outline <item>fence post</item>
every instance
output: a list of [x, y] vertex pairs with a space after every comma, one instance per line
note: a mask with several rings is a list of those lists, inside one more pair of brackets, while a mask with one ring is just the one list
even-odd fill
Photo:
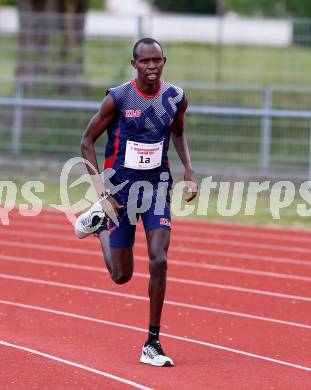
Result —
[[267, 110], [271, 110], [272, 106], [272, 88], [268, 86], [264, 89], [263, 93], [264, 103], [263, 105], [266, 112], [264, 116], [261, 121], [261, 160], [260, 167], [265, 170], [269, 169], [270, 163], [271, 141], [271, 129], [272, 121], [271, 116], [267, 114]]
[[[17, 104], [16, 104], [14, 109], [13, 122], [12, 134], [11, 143], [11, 148], [13, 155], [19, 155], [22, 149], [21, 137], [22, 133], [22, 120], [23, 110], [21, 106]], [[22, 82], [21, 78], [17, 77], [16, 80], [15, 87], [16, 85], [15, 97], [19, 100], [22, 96]]]
[[134, 43], [141, 39], [143, 36], [143, 16], [141, 15], [137, 15], [136, 18], [136, 27], [134, 39], [135, 42]]
[[215, 82], [224, 82], [223, 63], [224, 29], [224, 17], [226, 9], [227, 4], [227, 0], [217, 0], [216, 4], [217, 22], [217, 27], [216, 50], [216, 59], [215, 78]]

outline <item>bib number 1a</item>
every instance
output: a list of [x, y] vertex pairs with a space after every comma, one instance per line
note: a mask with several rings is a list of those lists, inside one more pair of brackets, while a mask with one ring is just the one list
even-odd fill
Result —
[[125, 167], [129, 168], [142, 170], [153, 169], [161, 166], [163, 149], [163, 141], [157, 143], [151, 144], [140, 143], [128, 140], [126, 145], [126, 149], [124, 165]]

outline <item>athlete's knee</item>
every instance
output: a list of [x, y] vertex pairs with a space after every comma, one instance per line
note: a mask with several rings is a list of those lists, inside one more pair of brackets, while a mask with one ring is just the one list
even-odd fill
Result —
[[165, 274], [167, 269], [167, 260], [165, 252], [159, 252], [157, 253], [151, 253], [149, 254], [150, 260], [149, 268], [151, 276], [156, 276]]
[[113, 281], [117, 284], [124, 284], [128, 282], [131, 278], [132, 277], [132, 273], [128, 272], [128, 273], [117, 272], [113, 272], [111, 276]]

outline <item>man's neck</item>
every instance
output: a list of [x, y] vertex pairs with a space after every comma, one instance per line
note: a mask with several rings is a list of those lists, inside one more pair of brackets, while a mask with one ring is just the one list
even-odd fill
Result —
[[159, 80], [158, 80], [153, 84], [149, 84], [143, 83], [139, 78], [135, 78], [137, 86], [140, 91], [141, 92], [146, 95], [151, 96], [155, 95], [159, 90], [161, 85], [161, 81]]

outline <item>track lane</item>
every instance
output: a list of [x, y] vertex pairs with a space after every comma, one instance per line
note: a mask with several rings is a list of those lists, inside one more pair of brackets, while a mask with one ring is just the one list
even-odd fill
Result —
[[[310, 286], [310, 280], [306, 281], [277, 278], [269, 278], [265, 276], [242, 273], [238, 275], [236, 273], [226, 272], [224, 270], [200, 269], [198, 268], [191, 270], [172, 265], [172, 274], [169, 276], [180, 278], [187, 278], [200, 281], [204, 283], [222, 284], [232, 286], [232, 289], [238, 288], [262, 291], [270, 291], [274, 293], [293, 295], [309, 296]], [[0, 253], [7, 254], [13, 254], [18, 252], [20, 257], [22, 251], [27, 256], [25, 250], [41, 249], [44, 252], [49, 249], [51, 251], [56, 251], [63, 254], [75, 254], [75, 256], [93, 254], [100, 259], [102, 258], [100, 251], [92, 250], [85, 246], [84, 249], [71, 248], [69, 243], [63, 241], [61, 246], [57, 244], [52, 245], [51, 241], [46, 239], [38, 245], [28, 240], [19, 245], [18, 241], [10, 239], [2, 247]], [[148, 272], [146, 263], [136, 262], [135, 268], [140, 272]], [[147, 258], [146, 248], [145, 250], [135, 250], [134, 253]], [[20, 252], [14, 247], [20, 247]], [[5, 250], [6, 245], [9, 249]], [[15, 249], [11, 250], [12, 246]]]
[[[197, 305], [217, 307], [270, 317], [275, 317], [282, 320], [305, 323], [307, 318], [311, 318], [310, 314], [310, 303], [305, 301], [281, 298], [215, 288], [187, 285], [179, 285], [183, 288], [178, 288], [178, 285], [174, 283], [168, 283], [166, 300], [179, 301], [191, 304]], [[106, 273], [83, 272], [83, 274], [74, 272], [70, 269], [55, 267], [38, 266], [34, 267], [29, 264], [21, 264], [17, 267], [13, 262], [1, 262], [2, 270], [6, 270], [9, 274], [30, 277], [36, 277], [42, 279], [67, 283], [74, 283], [78, 285], [96, 288], [108, 288], [112, 291], [146, 296], [148, 281], [147, 279], [135, 278], [128, 284], [120, 286], [113, 284]]]
[[[144, 379], [144, 383], [155, 388], [172, 388], [189, 389], [189, 382], [195, 388], [211, 383], [211, 388], [217, 389], [226, 382], [222, 377], [225, 371], [231, 375], [227, 383], [235, 384], [240, 389], [246, 388], [252, 383], [256, 369], [263, 373], [268, 373], [270, 367], [269, 383], [281, 385], [297, 383], [304, 388], [308, 377], [305, 372], [293, 367], [284, 367], [272, 362], [258, 360], [254, 357], [240, 356], [228, 351], [221, 351], [199, 345], [193, 346], [179, 341], [171, 342], [165, 341], [170, 351], [175, 357], [176, 367], [170, 370], [160, 369], [156, 376], [152, 375], [156, 368], [135, 364], [135, 357], [140, 349], [136, 332], [114, 328], [92, 323], [85, 324], [85, 321], [66, 319], [65, 321], [57, 316], [34, 312], [25, 314], [24, 310], [17, 309], [10, 313], [10, 322], [13, 326], [14, 338], [18, 338], [19, 343], [27, 343], [35, 347], [44, 342], [45, 347], [54, 354], [61, 352], [68, 359], [78, 354], [81, 361], [88, 365], [96, 365], [97, 369], [107, 369], [112, 370], [111, 362], [116, 361], [121, 357], [115, 350], [115, 342], [122, 348], [122, 365], [112, 367], [118, 376], [122, 376], [124, 372]], [[234, 378], [232, 375], [238, 364], [240, 375]], [[22, 325], [22, 334], [15, 329], [18, 325]], [[6, 335], [9, 340], [12, 336], [10, 329]], [[132, 346], [126, 351], [124, 346]], [[87, 351], [92, 351], [92, 357]], [[46, 323], [43, 330], [42, 323]], [[196, 359], [191, 356], [195, 353]]]
[[[215, 252], [223, 251], [224, 249], [233, 253], [265, 256], [269, 256], [277, 258], [299, 259], [304, 260], [307, 262], [310, 261], [311, 248], [302, 248], [298, 247], [292, 248], [288, 248], [284, 245], [269, 245], [268, 243], [255, 245], [249, 243], [244, 245], [238, 241], [234, 240], [225, 240], [211, 239], [205, 236], [201, 236], [197, 242], [188, 243], [185, 239], [174, 243], [174, 236], [172, 236], [172, 242], [171, 251], [182, 254], [188, 254], [205, 255], [208, 250]], [[2, 229], [2, 234], [6, 234], [10, 236], [18, 234], [11, 226], [11, 228]], [[27, 238], [27, 236], [34, 238], [35, 235], [31, 231], [21, 232], [21, 234]], [[72, 230], [70, 234], [68, 231], [68, 241], [74, 241], [79, 242], [75, 238]], [[45, 233], [39, 233], [38, 236], [43, 242], [46, 235]], [[143, 238], [143, 233], [138, 233], [138, 237]], [[55, 240], [60, 237], [59, 233], [55, 238]], [[137, 245], [140, 245], [139, 240]], [[191, 251], [189, 248], [190, 245]]]
[[[229, 233], [235, 231], [237, 236], [242, 237], [254, 237], [266, 239], [267, 235], [273, 238], [279, 238], [280, 236], [289, 241], [297, 241], [299, 242], [311, 238], [311, 231], [300, 228], [281, 227], [274, 225], [250, 225], [232, 222], [231, 223], [229, 217], [227, 222], [222, 222], [213, 220], [209, 220], [185, 218], [174, 217], [173, 222], [175, 228], [185, 232], [194, 232], [203, 233], [212, 229], [220, 234]], [[71, 226], [71, 224], [64, 213], [51, 209], [44, 208], [37, 216], [23, 217], [17, 209], [11, 210], [9, 215], [11, 224], [12, 224], [21, 219], [25, 221], [25, 219], [30, 222], [36, 219], [41, 222], [46, 223], [59, 223]]]
[[[284, 234], [258, 233], [254, 233], [246, 236], [242, 235], [233, 228], [229, 231], [221, 229], [205, 228], [198, 228], [195, 226], [188, 228], [174, 223], [172, 239], [173, 245], [177, 245], [181, 242], [186, 242], [195, 245], [201, 245], [203, 236], [208, 245], [218, 243], [223, 244], [232, 244], [236, 246], [255, 248], [257, 249], [264, 248], [275, 250], [283, 249], [285, 247], [287, 251], [294, 252], [301, 252], [310, 253], [311, 249], [311, 244], [306, 237], [294, 237]], [[65, 235], [74, 237], [74, 230], [72, 226], [65, 218], [55, 222], [43, 222], [36, 226], [31, 222], [20, 217], [18, 221], [15, 220], [8, 226], [3, 227], [3, 230], [15, 231], [24, 229], [30, 232], [37, 228], [43, 235], [42, 228], [48, 233], [52, 233], [61, 237]], [[137, 226], [137, 235], [142, 238], [144, 234], [141, 222]], [[311, 233], [309, 238], [311, 238]]]
[[[286, 359], [292, 361], [296, 361], [311, 365], [311, 361], [308, 352], [308, 344], [311, 340], [311, 330], [294, 328], [284, 325], [260, 322], [247, 318], [229, 317], [223, 314], [196, 310], [189, 308], [175, 306], [167, 304], [164, 309], [163, 318], [165, 325], [165, 331], [182, 336], [187, 334], [187, 337], [206, 339], [210, 342], [246, 350], [263, 355]], [[104, 318], [112, 321], [117, 320], [121, 322], [126, 318], [130, 318], [132, 324], [146, 328], [148, 308], [148, 298], [142, 295], [140, 300], [119, 296], [113, 296], [90, 290], [83, 291], [69, 288], [60, 285], [56, 286], [49, 286], [41, 284], [26, 283], [22, 281], [6, 280], [4, 283], [6, 295], [2, 294], [3, 299], [10, 300], [15, 299], [19, 302], [27, 302], [41, 306], [52, 305], [54, 309], [71, 310], [78, 306], [84, 315], [97, 316], [103, 314]], [[258, 338], [250, 335], [260, 334], [261, 339], [267, 341], [258, 343]], [[285, 338], [292, 348], [288, 350], [288, 344], [284, 343]], [[142, 313], [146, 314], [142, 319]], [[60, 301], [63, 296], [63, 302]]]
[[[200, 267], [200, 264], [210, 264], [228, 266], [233, 266], [237, 268], [248, 268], [261, 271], [274, 272], [302, 275], [311, 277], [311, 262], [298, 259], [293, 259], [281, 258], [244, 254], [237, 254], [206, 249], [204, 256], [196, 256], [195, 262], [190, 256], [182, 254], [172, 257], [170, 252], [168, 258], [181, 262], [186, 262], [188, 266], [192, 263], [194, 267]], [[101, 255], [98, 242], [93, 237], [83, 240], [77, 240], [73, 237], [64, 235], [63, 236], [57, 235], [57, 240], [53, 234], [49, 234], [43, 233], [48, 236], [51, 242], [46, 248], [52, 256], [50, 244], [55, 245], [55, 242], [58, 242], [59, 246], [64, 248], [64, 243], [69, 245], [69, 242], [74, 243], [75, 249], [72, 250], [78, 254], [91, 254], [96, 256]], [[14, 240], [14, 244], [10, 242], [6, 245], [30, 248], [37, 250], [44, 249], [38, 242], [42, 240], [35, 240], [41, 235], [36, 232], [27, 233], [28, 237], [25, 236], [25, 231], [21, 231], [22, 234], [18, 234], [12, 235], [7, 229], [2, 236]], [[146, 243], [138, 238], [136, 248], [135, 246], [136, 253], [146, 254]], [[26, 241], [25, 245], [17, 240], [17, 236], [24, 241], [28, 238], [28, 243]], [[4, 246], [7, 242], [3, 240], [1, 242]], [[56, 252], [61, 250], [54, 246]]]
[[[219, 254], [222, 256], [226, 256], [226, 251], [222, 250], [222, 245], [225, 249], [229, 246], [231, 255], [240, 258], [247, 256], [251, 257], [268, 261], [270, 259], [276, 262], [297, 262], [297, 259], [311, 266], [310, 256], [311, 252], [311, 248], [306, 249], [306, 251], [301, 253], [302, 248], [298, 247], [296, 252], [294, 247], [290, 253], [286, 245], [278, 246], [273, 250], [254, 246], [246, 247], [241, 247], [239, 241], [225, 241], [219, 240], [215, 242], [203, 236], [194, 237], [194, 232], [192, 232], [192, 238], [199, 240], [201, 242], [192, 242], [188, 243], [186, 237], [177, 242], [174, 241], [178, 234], [172, 234], [172, 250], [179, 252], [181, 255], [189, 253], [188, 247], [190, 246], [195, 254], [202, 255], [215, 255]], [[58, 233], [56, 227], [53, 232], [42, 232], [38, 223], [38, 226], [30, 230], [19, 225], [18, 228], [8, 227], [0, 228], [0, 232], [7, 237], [15, 236], [19, 235], [24, 238], [34, 239], [36, 237], [40, 239], [49, 238], [55, 241], [60, 240], [74, 243], [79, 247], [86, 240], [77, 240], [73, 233], [73, 228], [64, 233]], [[140, 228], [137, 229], [137, 246], [141, 247], [145, 245], [144, 234]], [[96, 245], [96, 239], [92, 243]], [[234, 246], [230, 245], [230, 242], [234, 243]], [[266, 246], [266, 244], [260, 244]]]
[[[75, 264], [66, 263], [62, 262], [58, 262], [39, 260], [32, 259], [18, 258], [13, 257], [14, 261], [28, 264], [35, 265], [43, 265], [54, 266], [76, 270], [84, 271], [88, 271], [100, 273], [101, 272], [107, 273], [109, 272], [102, 267], [83, 266]], [[300, 327], [308, 329], [311, 329], [311, 325], [289, 322], [290, 321], [283, 321], [275, 318], [258, 316], [247, 313], [238, 312], [234, 311], [226, 310], [219, 308], [213, 308], [209, 306], [204, 306], [204, 310], [212, 312], [225, 314], [230, 316], [234, 316], [246, 318], [252, 318], [252, 319], [277, 323]], [[142, 276], [135, 272], [133, 277]], [[191, 307], [184, 303], [182, 303], [183, 307]], [[10, 258], [10, 262], [12, 260], [11, 256], [4, 256]], [[0, 255], [0, 260], [3, 260], [2, 255]], [[200, 307], [200, 310], [203, 310], [203, 307]], [[199, 307], [194, 307], [197, 309]], [[170, 281], [170, 277], [168, 280]], [[143, 275], [146, 276], [146, 274]]]
[[[15, 344], [10, 345], [0, 344], [0, 353], [2, 361], [6, 361], [6, 365], [1, 365], [0, 370], [0, 384], [1, 388], [9, 390], [32, 389], [47, 389], [47, 383], [50, 389], [62, 389], [66, 388], [74, 390], [79, 390], [88, 389], [101, 390], [104, 388], [114, 390], [132, 389], [134, 386], [120, 382], [114, 379], [103, 376], [86, 370], [92, 367], [81, 368], [73, 366], [60, 361], [54, 360], [55, 357], [40, 356], [34, 351], [29, 351], [21, 350], [19, 346]], [[79, 365], [79, 363], [71, 362], [70, 363]], [[143, 386], [146, 390], [149, 388]], [[6, 367], [10, 367], [9, 371]]]
[[[222, 328], [221, 327], [221, 322], [222, 324], [224, 320], [222, 318], [218, 324], [217, 322], [214, 318], [211, 323], [215, 324], [215, 330]], [[181, 248], [179, 248], [178, 252], [182, 253], [182, 257], [184, 255], [182, 252]], [[221, 295], [225, 295], [225, 291], [221, 291]], [[302, 383], [300, 388], [304, 388], [304, 383]], [[285, 383], [283, 383], [283, 385], [282, 389], [287, 388], [283, 386], [286, 384]], [[253, 388], [255, 387], [250, 385], [252, 384], [251, 383], [249, 383], [249, 386]], [[201, 328], [201, 324], [199, 321], [199, 329]], [[10, 251], [14, 248], [10, 247], [9, 250]], [[29, 249], [30, 252], [34, 250], [30, 248]], [[56, 256], [56, 257], [60, 255], [60, 251]], [[249, 324], [248, 327], [250, 329], [252, 328]], [[21, 249], [25, 252], [25, 248]], [[226, 328], [225, 333], [229, 330], [227, 329]], [[39, 250], [36, 250], [36, 256], [38, 251]], [[297, 241], [299, 241], [298, 238], [298, 234], [297, 237]], [[7, 248], [4, 250], [6, 251], [9, 249]], [[224, 336], [222, 335], [219, 337], [221, 338]], [[143, 302], [143, 305], [145, 305], [145, 302]], [[236, 325], [236, 327], [239, 327], [239, 325]], [[254, 327], [254, 331], [256, 332], [256, 330]], [[245, 329], [245, 333], [247, 330], [248, 329]], [[260, 372], [262, 373], [263, 371], [261, 370]], [[218, 383], [217, 383], [217, 386], [220, 384]], [[93, 248], [89, 249], [92, 250], [93, 250]], [[298, 264], [296, 264], [297, 266], [298, 269]], [[269, 380], [268, 381], [268, 382], [270, 386]], [[298, 257], [295, 259], [299, 259]], [[178, 274], [179, 276], [182, 274]], [[172, 309], [170, 306], [170, 310]], [[219, 387], [215, 387], [218, 389]], [[67, 261], [66, 259], [63, 260]], [[186, 292], [189, 291], [188, 289]], [[266, 332], [265, 335], [267, 336]], [[302, 237], [300, 236], [299, 236], [300, 238]], [[177, 265], [176, 268], [178, 268]], [[173, 308], [174, 310], [176, 309], [174, 308]], [[121, 312], [120, 316], [122, 314]], [[259, 388], [262, 389], [262, 387]], [[300, 328], [299, 331], [301, 330]], [[255, 376], [255, 371], [254, 374]], [[244, 381], [243, 384], [244, 386]], [[56, 215], [55, 213], [54, 215]], [[74, 256], [76, 256], [75, 254]], [[176, 272], [178, 272], [177, 270]], [[139, 288], [141, 288], [140, 286]], [[196, 328], [195, 326], [194, 328]], [[212, 327], [211, 329], [213, 329]], [[307, 263], [307, 260], [306, 261]], [[142, 267], [142, 264], [141, 265]], [[300, 265], [299, 266], [300, 268]], [[176, 286], [175, 287], [176, 289]], [[299, 311], [299, 308], [298, 309]], [[225, 371], [225, 368], [224, 369]], [[267, 377], [268, 379], [268, 376]]]

